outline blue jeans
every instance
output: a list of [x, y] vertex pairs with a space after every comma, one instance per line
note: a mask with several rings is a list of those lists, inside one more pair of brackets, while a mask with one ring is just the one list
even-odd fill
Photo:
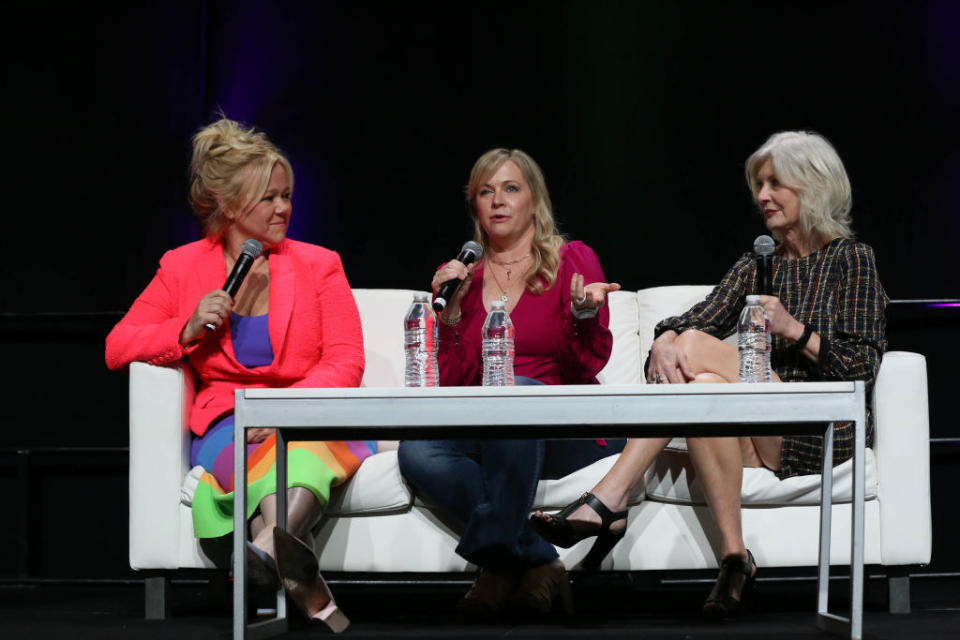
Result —
[[[497, 571], [521, 569], [540, 565], [558, 558], [556, 550], [530, 527], [527, 520], [532, 506], [538, 481], [542, 478], [558, 478], [622, 450], [626, 440], [608, 440], [605, 446], [592, 440], [468, 440], [402, 441], [398, 452], [400, 471], [418, 492], [433, 501], [450, 519], [461, 535], [456, 552], [473, 564]], [[519, 377], [515, 384], [540, 384]]]

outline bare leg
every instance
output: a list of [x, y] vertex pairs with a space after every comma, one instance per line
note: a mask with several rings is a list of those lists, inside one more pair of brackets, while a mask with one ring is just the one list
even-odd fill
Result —
[[[746, 558], [746, 551], [742, 536], [740, 493], [742, 483], [743, 453], [741, 449], [741, 440], [746, 440], [749, 446], [750, 438], [720, 437], [714, 438], [687, 438], [691, 463], [700, 479], [707, 500], [721, 533], [722, 556], [738, 554]], [[691, 384], [706, 383], [728, 383], [737, 381], [739, 376], [739, 360], [736, 348], [700, 331], [687, 331], [677, 338], [678, 342], [687, 354], [692, 367], [697, 374]]]
[[[721, 535], [721, 558], [726, 559], [732, 556], [739, 558], [745, 563], [749, 561], [750, 557], [743, 540], [740, 498], [744, 461], [741, 451], [741, 441], [751, 442], [750, 438], [717, 437], [713, 438], [688, 438], [687, 441], [691, 462], [701, 482], [707, 502]], [[713, 617], [722, 617], [732, 612], [740, 603], [747, 580], [747, 574], [723, 569], [704, 606], [704, 614]], [[756, 565], [752, 564], [748, 570], [750, 576], [756, 575]]]
[[[612, 511], [617, 512], [625, 510], [629, 497], [644, 478], [645, 472], [656, 457], [669, 442], [670, 438], [635, 439], [629, 439], [618, 460], [611, 469], [591, 491], [601, 501]], [[688, 361], [699, 382], [728, 382], [730, 374], [735, 381], [738, 374], [737, 351], [733, 347], [699, 331], [686, 331], [677, 338], [677, 342], [687, 354]], [[601, 517], [589, 506], [582, 506], [566, 518], [575, 529], [580, 522], [584, 531], [602, 523]], [[626, 526], [626, 520], [615, 523], [610, 529], [615, 532]], [[549, 520], [549, 515], [537, 510], [535, 516]], [[735, 360], [732, 371], [729, 362], [730, 350]]]
[[[636, 486], [643, 481], [645, 472], [655, 458], [669, 442], [671, 438], [634, 438], [628, 440], [620, 456], [613, 466], [591, 492], [613, 512], [626, 510], [629, 497]], [[591, 507], [582, 506], [566, 518], [574, 528], [579, 529], [578, 524], [582, 525], [582, 530], [588, 530], [603, 523], [600, 517]], [[626, 527], [626, 520], [619, 520], [609, 527], [615, 533]], [[550, 515], [538, 510], [535, 516], [549, 519]]]
[[742, 555], [746, 560], [746, 550], [742, 539], [740, 493], [741, 489], [743, 462], [738, 438], [687, 438], [691, 462], [701, 482], [707, 502], [721, 533], [722, 556], [737, 554]]
[[[691, 461], [705, 488], [707, 499], [721, 532], [723, 556], [740, 553], [746, 560], [740, 513], [740, 495], [743, 466], [765, 466], [775, 469], [779, 467], [780, 437], [759, 437], [755, 438], [724, 438], [688, 439]], [[635, 487], [642, 481], [646, 470], [670, 439], [630, 439], [617, 462], [591, 492], [613, 511], [622, 511]], [[678, 336], [677, 343], [685, 353], [695, 377], [690, 383], [731, 383], [739, 380], [739, 356], [736, 348], [708, 334], [695, 330], [688, 330]], [[602, 523], [601, 519], [592, 508], [582, 506], [566, 518], [574, 527], [580, 522], [585, 530]], [[538, 511], [536, 516], [549, 519], [549, 515]], [[774, 380], [779, 382], [779, 377], [774, 373]]]
[[[724, 382], [733, 383], [739, 381], [739, 356], [736, 348], [705, 333], [694, 330], [687, 330], [677, 338], [678, 343], [686, 353], [691, 366], [698, 375], [694, 382]], [[757, 467], [764, 466], [773, 470], [780, 469], [780, 451], [782, 438], [778, 436], [760, 436], [751, 438], [741, 438], [740, 446], [744, 467]], [[775, 382], [781, 382], [779, 377], [774, 371], [771, 378]]]

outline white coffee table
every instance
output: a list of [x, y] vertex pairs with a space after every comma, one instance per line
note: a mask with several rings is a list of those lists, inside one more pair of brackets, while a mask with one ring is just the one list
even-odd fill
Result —
[[[246, 442], [245, 428], [277, 427], [277, 500], [278, 526], [286, 527], [286, 469], [286, 441], [290, 440], [339, 440], [489, 438], [553, 438], [672, 437], [824, 434], [824, 460], [832, 461], [833, 438], [830, 422], [855, 421], [851, 538], [851, 608], [849, 617], [828, 613], [829, 559], [832, 506], [832, 473], [822, 474], [818, 584], [817, 627], [858, 640], [862, 637], [864, 504], [864, 460], [866, 417], [865, 383], [858, 382], [671, 385], [607, 385], [423, 388], [276, 389], [236, 390], [234, 441]], [[287, 616], [283, 591], [277, 593], [277, 618], [247, 625], [244, 536], [234, 536], [234, 639], [264, 638], [287, 631]], [[246, 531], [246, 483], [237, 481], [234, 499], [234, 531]], [[235, 447], [234, 478], [246, 478], [246, 447]]]

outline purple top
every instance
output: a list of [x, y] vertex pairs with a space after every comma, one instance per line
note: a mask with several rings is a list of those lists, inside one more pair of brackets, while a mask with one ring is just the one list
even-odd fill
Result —
[[256, 316], [247, 316], [231, 313], [230, 320], [230, 333], [236, 359], [240, 364], [250, 369], [271, 364], [275, 360], [268, 334], [268, 314]]
[[[576, 320], [570, 309], [570, 280], [574, 273], [583, 274], [585, 284], [606, 281], [597, 256], [587, 245], [578, 241], [566, 244], [560, 250], [560, 265], [557, 278], [552, 287], [538, 296], [525, 290], [510, 316], [515, 327], [515, 375], [531, 377], [547, 384], [595, 384], [597, 375], [608, 361], [612, 347], [612, 336], [608, 328], [609, 312], [607, 305], [602, 306], [597, 316], [591, 319]], [[482, 383], [481, 332], [487, 313], [483, 306], [482, 289], [484, 262], [480, 262], [474, 273], [474, 283], [461, 303], [462, 317], [456, 328], [439, 322], [439, 358], [441, 386], [478, 386]]]
[[[273, 362], [274, 357], [268, 331], [268, 314], [256, 316], [244, 316], [231, 312], [230, 323], [231, 338], [236, 359], [242, 365], [248, 368], [252, 368], [269, 365]], [[345, 443], [349, 449], [361, 462], [370, 455], [377, 452], [377, 441], [346, 441]], [[232, 477], [232, 456], [223, 456], [231, 466], [223, 470], [227, 478]], [[248, 455], [257, 447], [259, 443], [248, 444]], [[227, 418], [230, 423], [230, 430], [232, 432], [233, 416]]]

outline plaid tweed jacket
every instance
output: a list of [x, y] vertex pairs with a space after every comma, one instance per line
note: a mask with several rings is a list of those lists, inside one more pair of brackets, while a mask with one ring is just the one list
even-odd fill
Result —
[[[772, 367], [783, 381], [816, 381], [865, 380], [868, 399], [885, 347], [885, 312], [887, 297], [878, 277], [873, 250], [868, 245], [839, 237], [810, 255], [792, 260], [774, 255], [772, 289], [787, 311], [799, 321], [810, 324], [820, 338], [819, 360], [813, 363], [782, 336], [773, 336]], [[682, 315], [664, 319], [655, 328], [655, 337], [670, 329], [679, 333], [692, 327], [722, 339], [734, 332], [747, 295], [756, 291], [756, 268], [752, 254], [747, 253], [737, 261], [707, 298]], [[780, 478], [820, 472], [822, 456], [822, 436], [785, 437], [782, 444]], [[834, 466], [851, 457], [854, 437], [852, 423], [839, 423], [834, 430]], [[872, 446], [872, 417], [868, 406], [867, 446]]]

